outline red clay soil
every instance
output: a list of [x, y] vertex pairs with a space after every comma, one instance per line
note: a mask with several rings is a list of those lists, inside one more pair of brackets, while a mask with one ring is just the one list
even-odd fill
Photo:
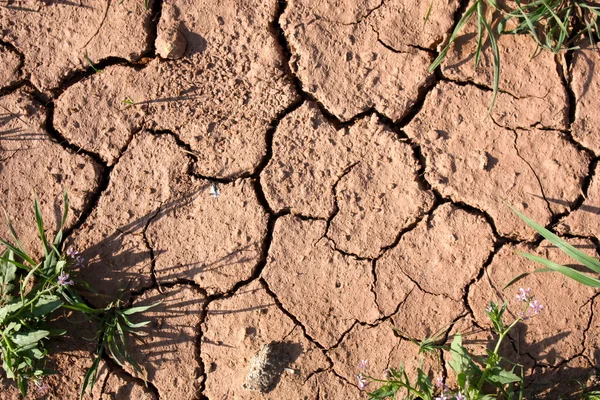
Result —
[[[570, 260], [537, 236], [506, 207], [505, 201], [597, 257], [600, 232], [600, 184], [597, 174], [600, 151], [600, 75], [594, 70], [600, 55], [586, 48], [559, 58], [545, 51], [530, 60], [535, 43], [525, 36], [502, 36], [501, 90], [491, 115], [487, 116], [493, 78], [492, 57], [487, 50], [477, 71], [473, 65], [475, 24], [468, 25], [436, 73], [426, 71], [448, 38], [466, 2], [450, 0], [433, 9], [425, 25], [430, 2], [401, 0], [236, 0], [227, 2], [179, 0], [42, 0], [9, 0], [0, 4], [0, 200], [27, 247], [40, 257], [31, 204], [34, 189], [51, 232], [57, 227], [63, 189], [69, 193], [71, 205], [67, 244], [81, 249], [88, 265], [75, 272], [105, 296], [87, 299], [99, 307], [118, 294], [133, 305], [160, 304], [135, 320], [149, 319], [148, 335], [130, 343], [133, 357], [144, 369], [147, 378], [105, 356], [91, 399], [254, 399], [358, 399], [368, 397], [358, 389], [357, 364], [367, 358], [371, 374], [383, 377], [387, 368], [405, 364], [409, 376], [415, 376], [419, 349], [409, 339], [421, 339], [445, 327], [463, 334], [466, 346], [481, 356], [492, 336], [484, 311], [490, 301], [508, 300], [512, 314], [519, 311], [513, 289], [501, 289], [512, 277], [536, 267], [514, 251], [528, 251], [565, 264]], [[570, 379], [589, 383], [600, 366], [600, 304], [595, 291], [553, 274], [527, 276], [519, 285], [531, 288], [545, 309], [513, 332], [501, 351], [525, 367], [527, 399], [571, 398], [577, 387]], [[47, 379], [50, 391], [39, 398], [75, 400], [94, 351], [94, 326], [59, 315], [53, 323], [72, 327], [72, 334], [49, 342], [51, 366], [60, 373]], [[425, 370], [433, 377], [447, 375], [450, 354], [425, 360]], [[0, 400], [20, 398], [13, 382], [0, 374]], [[8, 237], [8, 229], [0, 223], [0, 237]]]

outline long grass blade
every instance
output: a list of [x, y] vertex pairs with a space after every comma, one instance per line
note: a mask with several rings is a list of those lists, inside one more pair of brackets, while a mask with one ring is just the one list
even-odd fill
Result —
[[532, 220], [507, 203], [506, 203], [511, 210], [522, 219], [522, 220], [555, 246], [579, 263], [585, 266], [594, 272], [600, 273], [600, 262], [592, 257], [576, 249], [565, 241]]
[[590, 277], [572, 268], [561, 265], [553, 262], [545, 258], [526, 253], [519, 252], [518, 254], [522, 255], [530, 260], [538, 263], [545, 266], [548, 269], [561, 273], [570, 278], [589, 287], [600, 288], [600, 280]]
[[488, 33], [489, 38], [494, 60], [494, 72], [493, 93], [492, 100], [490, 105], [488, 109], [488, 116], [491, 115], [492, 110], [496, 101], [499, 90], [500, 66], [500, 54], [496, 38], [494, 34], [493, 30], [487, 21], [483, 18], [483, 23]]
[[430, 17], [433, 7], [434, 0], [431, 0], [425, 17], [424, 22], [424, 26], [426, 25]]
[[431, 73], [444, 61], [450, 48], [456, 39], [459, 33], [462, 29], [469, 19], [477, 9], [477, 4], [482, 0], [477, 0], [465, 13], [461, 18], [457, 24], [450, 38], [448, 43], [440, 53], [431, 65], [428, 70]]
[[5, 247], [14, 252], [15, 256], [16, 255], [28, 263], [32, 266], [36, 265], [35, 261], [26, 253], [22, 251], [10, 243], [0, 238], [0, 244], [4, 245]]
[[50, 248], [48, 242], [45, 232], [43, 218], [37, 195], [34, 194], [34, 209], [36, 222], [38, 229], [39, 235], [43, 243], [44, 248], [45, 256], [48, 256], [50, 252]]
[[477, 47], [475, 53], [475, 68], [477, 69], [479, 65], [480, 61], [481, 52], [483, 43], [483, 21], [482, 21], [485, 17], [483, 7], [483, 3], [479, 1], [477, 11], [478, 14], [477, 19]]

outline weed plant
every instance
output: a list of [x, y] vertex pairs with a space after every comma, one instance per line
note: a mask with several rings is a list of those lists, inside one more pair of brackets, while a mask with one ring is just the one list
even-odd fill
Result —
[[[445, 59], [450, 49], [467, 23], [474, 17], [477, 25], [477, 44], [475, 52], [475, 68], [479, 66], [484, 45], [488, 40], [492, 52], [494, 69], [493, 94], [488, 113], [492, 110], [499, 91], [500, 67], [501, 60], [498, 39], [501, 35], [527, 34], [533, 39], [537, 46], [531, 57], [533, 58], [540, 50], [544, 49], [557, 53], [563, 50], [579, 49], [578, 42], [586, 37], [594, 48], [600, 37], [600, 31], [598, 21], [600, 14], [600, 5], [593, 2], [581, 0], [533, 0], [523, 2], [519, 0], [501, 3], [496, 0], [474, 0], [462, 16], [451, 35], [448, 43], [442, 50], [428, 70], [432, 73]], [[428, 12], [426, 20], [430, 17]]]
[[[398, 394], [404, 394], [403, 400], [421, 399], [426, 400], [487, 400], [496, 398], [511, 399], [522, 399], [524, 378], [522, 366], [507, 359], [499, 354], [501, 344], [508, 334], [519, 322], [523, 322], [540, 313], [544, 307], [531, 295], [531, 289], [520, 288], [515, 300], [524, 304], [524, 308], [508, 326], [503, 320], [508, 306], [506, 302], [500, 306], [493, 302], [485, 311], [491, 322], [493, 331], [496, 336], [493, 351], [487, 350], [487, 357], [475, 357], [463, 346], [461, 333], [454, 335], [450, 345], [437, 345], [445, 334], [442, 332], [420, 342], [420, 364], [414, 384], [409, 378], [403, 367], [388, 370], [388, 378], [380, 379], [369, 375], [367, 359], [358, 365], [359, 372], [357, 376], [359, 389], [368, 390], [373, 383], [381, 385], [375, 390], [368, 393], [371, 400], [395, 399]], [[600, 262], [572, 246], [565, 241], [509, 205], [512, 211], [528, 225], [575, 261], [593, 273], [600, 274]], [[457, 388], [449, 388], [441, 377], [434, 382], [423, 370], [423, 354], [437, 351], [442, 348], [450, 353], [449, 367], [456, 377]], [[596, 288], [600, 287], [600, 279], [594, 277], [575, 269], [529, 253], [517, 252], [521, 255], [544, 266], [532, 273], [558, 272], [584, 285]], [[600, 391], [587, 389], [581, 382], [578, 398], [589, 400], [600, 400]], [[531, 273], [525, 273], [516, 277], [506, 285], [506, 289]], [[511, 366], [507, 370], [504, 366]]]
[[95, 382], [102, 357], [106, 353], [120, 365], [128, 363], [143, 376], [143, 371], [128, 352], [125, 338], [129, 335], [140, 335], [139, 329], [147, 325], [149, 321], [135, 323], [130, 320], [130, 316], [143, 312], [156, 305], [125, 308], [122, 301], [116, 299], [103, 309], [89, 306], [78, 293], [78, 289], [83, 288], [88, 292], [93, 289], [85, 282], [71, 278], [73, 266], [84, 266], [84, 261], [77, 251], [70, 249], [63, 253], [64, 227], [69, 208], [68, 195], [64, 194], [64, 209], [59, 229], [53, 240], [48, 240], [37, 196], [34, 202], [34, 211], [37, 228], [43, 247], [43, 257], [41, 261], [35, 261], [34, 257], [27, 253], [18, 237], [8, 216], [6, 221], [13, 240], [0, 239], [6, 250], [0, 258], [0, 350], [2, 358], [2, 365], [7, 377], [15, 381], [23, 396], [27, 396], [29, 385], [32, 381], [40, 393], [49, 389], [43, 377], [57, 372], [47, 368], [47, 358], [49, 354], [46, 344], [54, 337], [67, 334], [65, 329], [52, 329], [48, 327], [49, 320], [61, 310], [80, 312], [88, 319], [95, 322], [99, 328], [94, 338], [97, 342], [95, 358], [85, 376], [81, 391], [81, 397]]
[[[403, 395], [402, 399], [407, 400], [419, 399], [426, 400], [489, 400], [494, 398], [521, 399], [523, 395], [523, 367], [500, 355], [501, 344], [511, 330], [519, 323], [539, 314], [543, 307], [533, 296], [530, 289], [520, 289], [516, 297], [518, 302], [523, 306], [515, 319], [508, 325], [504, 322], [508, 302], [501, 305], [491, 302], [486, 311], [497, 338], [493, 350], [488, 350], [486, 358], [472, 355], [463, 345], [461, 333], [453, 335], [450, 345], [437, 345], [446, 332], [439, 333], [419, 343], [420, 365], [417, 371], [417, 379], [412, 383], [403, 367], [388, 370], [388, 378], [380, 379], [370, 376], [368, 372], [368, 361], [364, 360], [359, 364], [357, 377], [359, 389], [367, 389], [373, 382], [381, 386], [368, 394], [371, 400], [396, 399], [398, 395]], [[434, 382], [423, 369], [424, 354], [437, 352], [440, 348], [448, 351], [451, 357], [449, 365], [456, 378], [457, 387], [452, 389], [445, 384], [443, 377], [438, 377]]]

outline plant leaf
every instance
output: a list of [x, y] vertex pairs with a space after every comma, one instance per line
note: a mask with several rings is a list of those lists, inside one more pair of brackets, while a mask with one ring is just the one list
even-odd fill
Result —
[[600, 262], [594, 258], [578, 250], [559, 237], [535, 222], [517, 210], [509, 204], [505, 202], [505, 204], [528, 225], [549, 241], [555, 246], [579, 263], [585, 266], [596, 273], [600, 273]]
[[34, 208], [36, 223], [38, 228], [38, 232], [43, 244], [44, 248], [44, 252], [47, 257], [50, 253], [50, 249], [45, 232], [43, 218], [37, 195], [36, 196], [34, 192]]
[[14, 253], [8, 249], [3, 255], [3, 257], [0, 261], [0, 300], [4, 303], [13, 299], [11, 294], [15, 289], [14, 282], [16, 278], [16, 271], [17, 269], [15, 265], [3, 259], [7, 259], [14, 258]]
[[599, 288], [600, 286], [600, 280], [590, 277], [572, 268], [561, 265], [541, 257], [526, 253], [518, 253], [521, 255], [531, 260], [541, 264], [545, 266], [549, 269], [563, 274], [568, 277], [577, 281], [578, 282], [590, 287]]
[[101, 358], [101, 354], [99, 353], [88, 370], [85, 375], [80, 394], [80, 399], [83, 399], [87, 389], [89, 388], [90, 395], [94, 384], [96, 382], [96, 378]]
[[143, 312], [160, 304], [162, 302], [158, 302], [147, 306], [141, 306], [129, 308], [122, 311], [120, 312], [125, 315], [130, 315], [138, 313]]
[[483, 17], [482, 22], [488, 33], [489, 38], [493, 56], [494, 76], [492, 100], [488, 109], [488, 116], [491, 115], [492, 110], [494, 106], [499, 90], [500, 64], [500, 54], [496, 38], [492, 28], [487, 21]]
[[458, 33], [462, 30], [463, 26], [467, 23], [469, 19], [477, 9], [477, 4], [482, 0], [477, 0], [465, 13], [461, 18], [457, 24], [450, 38], [448, 43], [440, 53], [431, 65], [428, 70], [431, 74], [445, 59], [450, 48], [456, 39], [458, 35]]
[[52, 295], [42, 295], [38, 301], [35, 305], [33, 310], [31, 314], [34, 317], [41, 317], [54, 311], [60, 307], [63, 303], [58, 296]]
[[25, 252], [19, 249], [10, 243], [0, 238], [0, 244], [4, 245], [6, 248], [14, 252], [14, 254], [26, 261], [32, 266], [36, 265], [35, 261]]
[[38, 330], [36, 331], [29, 332], [25, 334], [16, 334], [11, 338], [14, 343], [21, 347], [33, 344], [49, 336], [50, 332], [46, 330]]

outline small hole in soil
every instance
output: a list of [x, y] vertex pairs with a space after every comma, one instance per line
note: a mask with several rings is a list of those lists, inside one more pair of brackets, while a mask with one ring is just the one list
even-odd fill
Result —
[[252, 327], [247, 327], [245, 331], [246, 336], [252, 336], [256, 334], [256, 328]]

